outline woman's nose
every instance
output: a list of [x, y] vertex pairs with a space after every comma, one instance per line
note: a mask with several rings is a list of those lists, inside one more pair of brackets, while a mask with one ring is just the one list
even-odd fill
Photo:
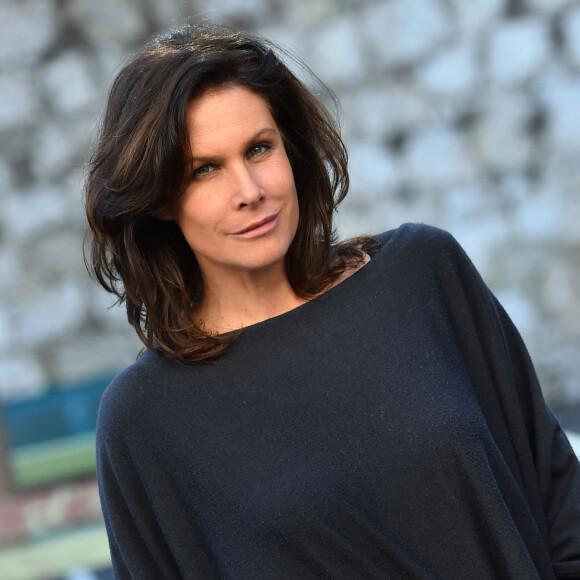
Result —
[[233, 191], [232, 200], [233, 204], [237, 207], [251, 206], [259, 203], [264, 196], [264, 191], [260, 185], [256, 175], [244, 163], [239, 166], [233, 171], [232, 182]]

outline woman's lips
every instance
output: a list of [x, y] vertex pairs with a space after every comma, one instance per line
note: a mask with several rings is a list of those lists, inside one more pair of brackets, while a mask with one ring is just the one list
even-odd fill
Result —
[[255, 222], [251, 224], [247, 227], [239, 231], [234, 233], [233, 235], [238, 236], [249, 238], [257, 237], [269, 232], [275, 227], [279, 214], [275, 214], [267, 217], [261, 220]]

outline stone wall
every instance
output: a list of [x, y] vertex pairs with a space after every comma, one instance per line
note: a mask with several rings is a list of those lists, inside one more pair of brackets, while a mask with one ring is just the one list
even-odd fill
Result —
[[342, 235], [382, 231], [406, 221], [423, 221], [448, 229], [459, 239], [518, 325], [534, 358], [551, 402], [580, 401], [580, 0], [98, 0], [2, 0], [0, 12], [0, 399], [16, 399], [120, 369], [134, 359], [139, 346], [120, 309], [105, 310], [110, 300], [86, 277], [80, 248], [83, 232], [82, 186], [84, 165], [109, 85], [124, 59], [155, 32], [180, 23], [187, 17], [215, 19], [263, 34], [294, 49], [337, 94], [343, 104], [342, 125], [350, 154], [353, 188], [338, 221]]

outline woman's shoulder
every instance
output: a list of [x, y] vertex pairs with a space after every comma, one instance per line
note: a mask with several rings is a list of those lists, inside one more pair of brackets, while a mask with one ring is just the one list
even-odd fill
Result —
[[374, 270], [377, 274], [377, 280], [388, 284], [397, 279], [401, 285], [416, 292], [423, 291], [432, 293], [436, 287], [440, 291], [447, 291], [451, 288], [470, 286], [470, 288], [483, 287], [484, 284], [479, 273], [462, 247], [452, 234], [441, 228], [419, 223], [406, 223], [396, 228], [372, 237], [379, 243], [379, 248], [371, 260], [375, 262]]
[[444, 263], [456, 262], [466, 258], [463, 250], [452, 234], [443, 229], [422, 223], [405, 223], [397, 228], [372, 236], [379, 244], [377, 254], [381, 254], [387, 258], [402, 258], [404, 263], [410, 267], [417, 266], [433, 268]]
[[174, 382], [180, 363], [168, 357], [155, 354], [147, 349], [138, 359], [115, 376], [106, 389], [102, 397], [99, 409], [98, 424], [100, 428], [113, 425], [122, 429], [124, 425], [130, 424], [136, 420], [141, 420], [154, 408], [159, 405], [162, 395], [166, 391], [165, 386]]
[[445, 230], [434, 226], [422, 223], [413, 223], [409, 222], [403, 224], [396, 228], [385, 231], [371, 237], [379, 242], [381, 248], [387, 248], [391, 246], [407, 249], [434, 248], [448, 248], [457, 247], [458, 244], [452, 234]]

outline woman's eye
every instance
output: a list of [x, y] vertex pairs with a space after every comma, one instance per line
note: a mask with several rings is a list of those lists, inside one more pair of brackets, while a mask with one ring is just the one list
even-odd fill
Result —
[[201, 166], [195, 170], [194, 169], [193, 175], [194, 177], [198, 177], [203, 176], [213, 171], [214, 167], [210, 164], [206, 164], [206, 165]]
[[262, 154], [271, 148], [272, 147], [268, 144], [264, 143], [260, 143], [255, 145], [250, 148], [248, 153], [250, 157]]

